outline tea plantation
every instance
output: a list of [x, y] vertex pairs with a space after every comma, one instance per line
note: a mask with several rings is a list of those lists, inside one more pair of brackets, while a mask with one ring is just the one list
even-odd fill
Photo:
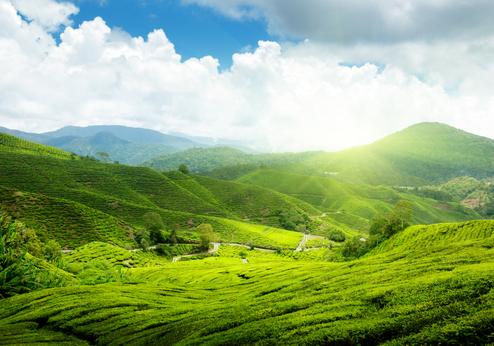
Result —
[[318, 345], [322, 344], [351, 345], [494, 344], [494, 220], [475, 221], [480, 215], [456, 203], [437, 200], [391, 187], [351, 183], [342, 179], [293, 171], [286, 167], [258, 168], [229, 181], [178, 172], [159, 172], [149, 168], [107, 164], [76, 156], [51, 148], [5, 136], [0, 138], [0, 345], [40, 344], [57, 345]]
[[[374, 344], [485, 344], [494, 342], [494, 221], [479, 221], [460, 224], [446, 224], [434, 226], [414, 226], [393, 237], [363, 258], [348, 262], [327, 262], [289, 259], [281, 254], [265, 254], [247, 250], [242, 255], [251, 261], [245, 265], [235, 250], [227, 250], [202, 260], [172, 263], [143, 263], [127, 269], [120, 282], [48, 289], [0, 300], [0, 336], [3, 344], [27, 343], [81, 344], [181, 344]], [[114, 266], [126, 259], [125, 250], [114, 249]], [[81, 256], [69, 254], [65, 258], [73, 264], [76, 258], [86, 262]]]

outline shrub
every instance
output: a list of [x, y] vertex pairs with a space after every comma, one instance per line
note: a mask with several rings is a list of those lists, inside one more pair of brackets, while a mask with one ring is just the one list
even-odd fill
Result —
[[369, 250], [368, 241], [366, 240], [364, 241], [360, 236], [356, 236], [346, 241], [343, 245], [342, 251], [342, 255], [347, 258], [357, 258], [363, 255]]
[[65, 280], [49, 272], [49, 270], [39, 269], [35, 264], [41, 261], [32, 256], [28, 251], [32, 250], [41, 253], [39, 240], [38, 240], [34, 231], [26, 229], [22, 224], [13, 222], [8, 218], [0, 214], [0, 297], [7, 297], [15, 294], [24, 293], [32, 290], [63, 285]]
[[188, 166], [184, 164], [181, 164], [178, 169], [181, 173], [185, 174], [189, 174], [190, 171], [189, 170]]
[[152, 244], [156, 244], [165, 242], [165, 238], [162, 231], [165, 227], [163, 221], [161, 217], [158, 213], [154, 212], [148, 212], [143, 216], [144, 224], [146, 229], [149, 233], [149, 240]]
[[62, 254], [61, 247], [58, 242], [54, 240], [50, 240], [44, 245], [44, 249], [43, 250], [45, 259], [50, 262], [54, 263], [58, 263], [61, 259]]
[[199, 231], [200, 235], [200, 246], [202, 250], [207, 250], [209, 249], [209, 245], [214, 239], [214, 232], [213, 228], [210, 224], [204, 223], [197, 227], [197, 231]]
[[328, 235], [328, 239], [329, 239], [336, 242], [344, 242], [346, 239], [346, 237], [344, 233], [340, 230], [331, 230]]

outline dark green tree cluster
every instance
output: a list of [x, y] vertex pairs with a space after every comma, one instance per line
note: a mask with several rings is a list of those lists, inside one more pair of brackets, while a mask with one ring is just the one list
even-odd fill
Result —
[[369, 230], [369, 236], [367, 239], [359, 236], [354, 237], [346, 241], [343, 247], [342, 252], [343, 256], [347, 258], [357, 258], [363, 255], [381, 243], [395, 234], [405, 229], [411, 225], [413, 210], [412, 204], [406, 201], [399, 201], [392, 210], [388, 213], [376, 216], [371, 223]]
[[310, 228], [310, 220], [308, 216], [295, 210], [291, 209], [285, 210], [279, 210], [277, 213], [279, 221], [280, 226], [285, 229], [290, 230], [298, 231], [302, 232], [309, 228]]
[[36, 266], [36, 258], [43, 258], [51, 262], [58, 264], [61, 258], [61, 250], [60, 246], [57, 242], [52, 240], [43, 245], [39, 240], [33, 230], [25, 228], [22, 224], [13, 221], [4, 215], [0, 214], [0, 297], [7, 297], [15, 294], [27, 292], [36, 289], [48, 287], [55, 285], [48, 272], [41, 269]]
[[330, 230], [327, 236], [328, 238], [329, 239], [335, 242], [343, 242], [346, 240], [346, 236], [345, 235], [342, 231], [337, 229]]
[[214, 230], [212, 226], [211, 225], [207, 223], [203, 223], [198, 226], [197, 229], [200, 235], [200, 246], [201, 250], [206, 251], [209, 249], [209, 244], [215, 240]]

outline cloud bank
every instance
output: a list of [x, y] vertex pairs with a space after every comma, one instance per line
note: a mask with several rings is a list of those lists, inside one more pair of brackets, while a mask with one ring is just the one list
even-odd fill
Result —
[[494, 22], [491, 17], [494, 10], [494, 2], [486, 0], [322, 0], [189, 0], [181, 0], [185, 4], [195, 4], [212, 8], [227, 16], [237, 19], [263, 18], [267, 21], [271, 32], [279, 35], [328, 42], [336, 42], [347, 45], [359, 42], [393, 42], [415, 40], [427, 40], [477, 37], [486, 33], [494, 33]]
[[[260, 41], [253, 51], [234, 54], [231, 68], [220, 72], [218, 60], [209, 56], [183, 60], [163, 30], [155, 30], [144, 37], [133, 37], [119, 29], [112, 29], [99, 17], [75, 27], [71, 27], [70, 16], [78, 11], [72, 4], [53, 1], [0, 0], [0, 122], [2, 126], [32, 131], [49, 130], [66, 125], [115, 124], [148, 127], [166, 132], [172, 131], [245, 140], [274, 151], [321, 149], [332, 150], [369, 142], [393, 131], [420, 121], [441, 121], [492, 137], [494, 101], [487, 87], [494, 76], [494, 64], [484, 58], [493, 54], [494, 41], [487, 38], [478, 41], [437, 44], [429, 51], [424, 43], [402, 42], [376, 50], [375, 46], [359, 45], [348, 47], [307, 41], [295, 44]], [[440, 63], [455, 56], [465, 59], [452, 76]], [[247, 15], [236, 11], [237, 7], [225, 7], [224, 12], [239, 16]], [[251, 7], [249, 16], [259, 15], [260, 9]], [[59, 39], [55, 41], [55, 28], [62, 28]], [[43, 11], [36, 11], [36, 3], [43, 7]], [[342, 62], [359, 61], [357, 65]]]

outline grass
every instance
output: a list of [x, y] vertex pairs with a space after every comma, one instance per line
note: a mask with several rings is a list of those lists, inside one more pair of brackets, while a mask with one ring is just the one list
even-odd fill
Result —
[[224, 248], [219, 256], [188, 262], [169, 263], [152, 267], [130, 268], [125, 282], [86, 286], [56, 288], [13, 297], [0, 302], [0, 334], [4, 343], [35, 342], [42, 340], [54, 343], [61, 341], [97, 344], [251, 344], [390, 344], [484, 344], [492, 342], [494, 318], [494, 245], [493, 240], [494, 222], [481, 222], [412, 227], [397, 235], [365, 257], [351, 262], [296, 261], [276, 258], [277, 254], [254, 254], [246, 250], [249, 263], [243, 264], [236, 249]]

